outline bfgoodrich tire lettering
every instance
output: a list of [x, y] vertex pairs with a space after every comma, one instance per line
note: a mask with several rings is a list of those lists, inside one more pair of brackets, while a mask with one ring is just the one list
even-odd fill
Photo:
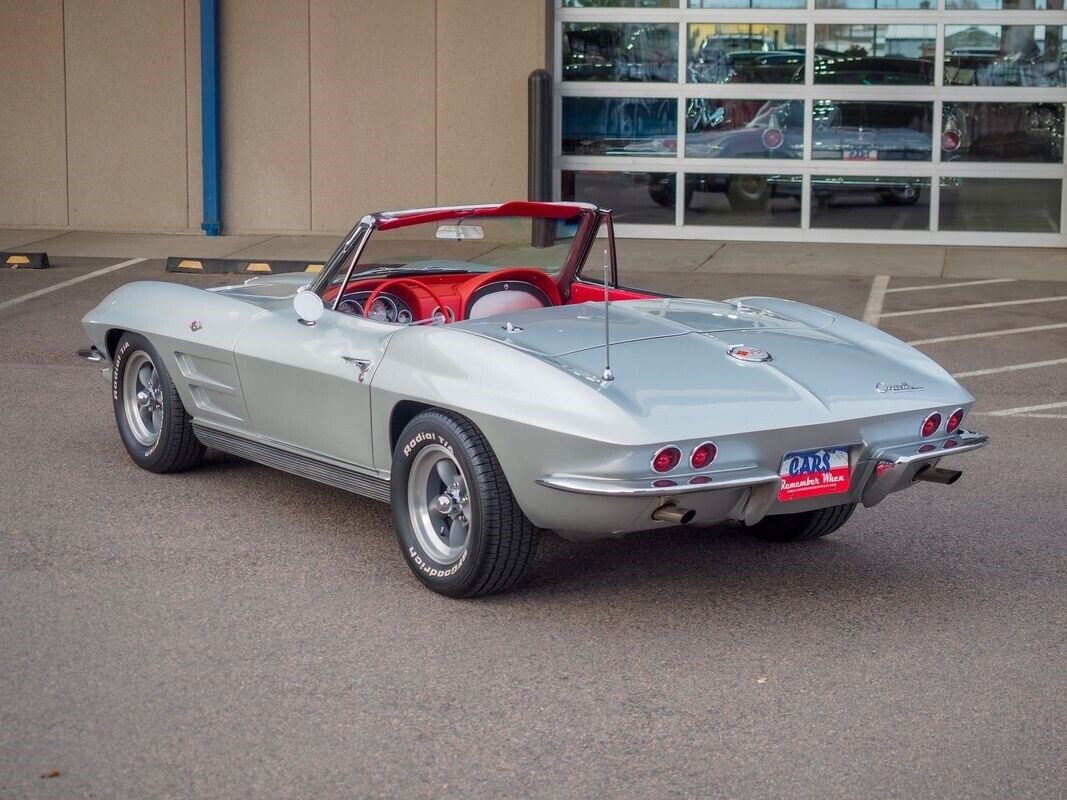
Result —
[[419, 415], [404, 429], [394, 450], [391, 479], [392, 505], [396, 535], [406, 562], [419, 580], [433, 591], [452, 597], [470, 597], [504, 591], [525, 578], [535, 558], [540, 531], [524, 516], [486, 439], [472, 423], [459, 415], [433, 409]]
[[184, 409], [174, 383], [159, 354], [146, 338], [137, 334], [127, 333], [122, 336], [116, 349], [112, 373], [112, 388], [114, 412], [121, 439], [132, 460], [140, 467], [158, 473], [182, 471], [193, 467], [202, 459], [205, 448], [195, 437], [189, 416]]
[[769, 541], [782, 542], [801, 542], [828, 535], [836, 531], [849, 520], [857, 504], [845, 504], [827, 508], [793, 514], [777, 515], [766, 517], [755, 525], [748, 527], [747, 531], [759, 538]]

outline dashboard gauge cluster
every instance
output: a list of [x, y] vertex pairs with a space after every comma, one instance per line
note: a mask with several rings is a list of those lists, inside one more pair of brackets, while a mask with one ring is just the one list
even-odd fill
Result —
[[371, 294], [371, 290], [345, 294], [336, 309], [340, 312], [358, 316], [366, 316], [377, 321], [404, 324], [410, 324], [414, 318], [411, 308], [396, 296], [383, 292], [376, 297], [368, 313], [365, 314], [365, 305]]

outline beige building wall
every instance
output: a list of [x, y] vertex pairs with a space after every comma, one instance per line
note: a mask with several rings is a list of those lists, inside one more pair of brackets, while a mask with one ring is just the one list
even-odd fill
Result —
[[31, 4], [14, 0], [0, 0], [0, 54], [5, 54], [0, 69], [0, 225], [19, 226], [64, 227], [68, 224], [67, 203], [62, 0], [40, 0]]
[[[228, 232], [344, 231], [359, 214], [376, 209], [522, 197], [526, 191], [526, 76], [546, 63], [547, 1], [535, 0], [221, 0], [220, 38], [223, 231]], [[199, 0], [0, 0], [0, 45], [20, 58], [6, 60], [0, 79], [0, 226], [127, 230], [200, 230], [202, 189], [200, 127]]]

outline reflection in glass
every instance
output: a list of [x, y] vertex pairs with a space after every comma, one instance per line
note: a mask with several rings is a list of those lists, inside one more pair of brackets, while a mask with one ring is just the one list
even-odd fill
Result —
[[666, 98], [614, 98], [562, 97], [562, 154], [571, 155], [674, 156], [677, 150], [677, 100]]
[[689, 9], [802, 9], [808, 4], [807, 0], [689, 0]]
[[946, 9], [952, 10], [1063, 10], [1063, 0], [946, 0]]
[[936, 0], [816, 0], [815, 7], [819, 9], [877, 9], [881, 10], [894, 9], [921, 10], [938, 8]]
[[815, 100], [813, 108], [812, 158], [854, 161], [919, 160], [927, 161], [931, 160], [931, 138], [933, 107], [931, 103], [913, 102], [878, 102]]
[[924, 230], [929, 228], [929, 178], [857, 176], [827, 176], [813, 175], [811, 184], [811, 227], [816, 228], [851, 228], [907, 230]]
[[798, 175], [733, 174], [690, 174], [685, 175], [685, 224], [785, 227], [798, 227], [800, 223], [800, 199], [803, 179]]
[[953, 103], [946, 101], [943, 108], [942, 160], [1062, 163], [1064, 136], [1064, 108], [1062, 104], [1038, 103]]
[[801, 100], [759, 100], [692, 98], [687, 102], [687, 127], [685, 155], [689, 157], [710, 158], [801, 158], [803, 153], [804, 105]]
[[615, 222], [619, 224], [674, 224], [674, 173], [636, 173], [626, 172], [568, 171], [561, 172], [561, 201], [571, 201], [590, 202], [604, 208], [612, 208]]
[[939, 227], [943, 230], [1009, 232], [1060, 233], [1061, 181], [1045, 179], [968, 178], [942, 178], [939, 211], [940, 220]]
[[678, 64], [678, 28], [673, 24], [584, 22], [564, 24], [562, 40], [562, 78], [566, 81], [676, 81]]
[[928, 85], [933, 83], [934, 36], [936, 28], [930, 25], [816, 25], [814, 80], [816, 84]]
[[945, 50], [944, 85], [1059, 87], [1067, 85], [1067, 68], [1061, 48], [1063, 29], [1057, 26], [991, 25], [945, 26]]
[[712, 23], [695, 23], [689, 25], [687, 31], [688, 48], [687, 81], [693, 83], [789, 83], [795, 80], [803, 81], [804, 51], [806, 39], [805, 25]]
[[627, 8], [678, 8], [678, 0], [563, 0], [562, 4], [563, 8], [600, 8], [604, 7]]

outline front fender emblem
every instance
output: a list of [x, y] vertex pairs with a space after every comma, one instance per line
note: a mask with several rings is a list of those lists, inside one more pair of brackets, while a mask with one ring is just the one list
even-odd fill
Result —
[[771, 355], [766, 351], [760, 348], [742, 345], [738, 345], [730, 348], [727, 355], [739, 360], [749, 362], [767, 362], [772, 360]]
[[197, 332], [203, 328], [203, 323], [198, 320], [193, 320], [189, 323], [189, 327], [192, 332]]

